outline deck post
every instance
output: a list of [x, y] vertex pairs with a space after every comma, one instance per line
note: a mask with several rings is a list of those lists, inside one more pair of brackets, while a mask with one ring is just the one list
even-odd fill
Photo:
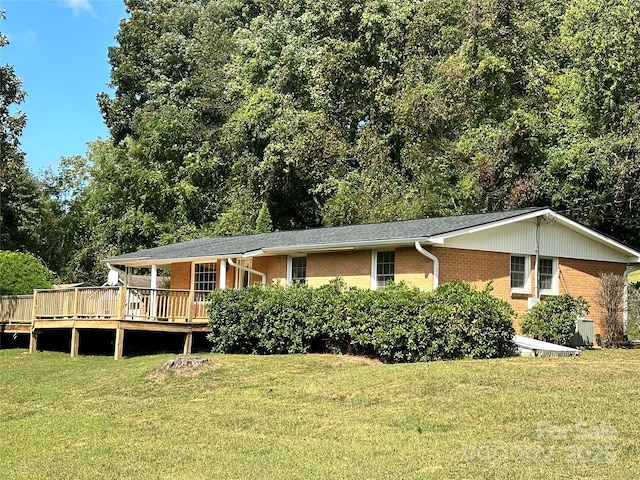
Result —
[[72, 330], [71, 343], [71, 357], [74, 358], [78, 356], [79, 348], [79, 332], [77, 328], [73, 326]]
[[149, 316], [153, 321], [157, 320], [157, 265], [153, 264], [151, 267], [150, 302], [149, 312]]
[[35, 353], [37, 349], [37, 336], [35, 332], [35, 323], [37, 316], [37, 306], [38, 290], [34, 290], [33, 297], [32, 309], [31, 322], [30, 336], [29, 349], [29, 353]]
[[119, 288], [119, 296], [118, 313], [117, 320], [125, 320], [127, 312], [126, 313], [127, 287], [123, 286]]
[[188, 303], [188, 323], [192, 323], [193, 321], [195, 305], [195, 293], [193, 289], [192, 288], [189, 292]]
[[73, 317], [72, 317], [74, 320], [78, 318], [78, 312], [79, 292], [79, 288], [75, 288], [74, 291], [74, 296], [73, 313]]
[[193, 337], [193, 333], [194, 332], [190, 331], [186, 333], [185, 332], [185, 337], [183, 353], [185, 355], [187, 355], [191, 354], [192, 348]]
[[121, 359], [123, 355], [123, 351], [124, 331], [120, 326], [120, 322], [119, 321], [116, 330], [115, 342], [114, 349], [114, 359], [117, 360]]
[[35, 332], [35, 330], [32, 326], [30, 332], [29, 353], [35, 353], [37, 349], [37, 336]]

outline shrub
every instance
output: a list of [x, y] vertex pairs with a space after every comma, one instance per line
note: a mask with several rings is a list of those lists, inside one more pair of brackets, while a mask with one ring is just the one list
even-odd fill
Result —
[[567, 294], [563, 294], [546, 298], [533, 306], [524, 316], [520, 326], [523, 333], [537, 339], [563, 345], [568, 345], [569, 341], [575, 332], [577, 318], [589, 313], [589, 305], [582, 296], [575, 298]]
[[601, 308], [604, 313], [603, 329], [603, 339], [605, 347], [619, 346], [627, 341], [624, 330], [623, 317], [625, 282], [622, 276], [609, 273], [601, 273], [598, 288], [596, 294], [596, 304]]
[[476, 358], [491, 358], [508, 356], [515, 353], [515, 347], [512, 341], [514, 334], [512, 320], [514, 312], [511, 306], [506, 302], [491, 295], [491, 284], [481, 290], [477, 290], [467, 283], [459, 281], [444, 284], [435, 291], [426, 312], [427, 316], [439, 326], [438, 331], [448, 332], [449, 340], [446, 344], [445, 357], [459, 358], [465, 356]]
[[376, 291], [347, 287], [341, 279], [337, 279], [317, 289], [298, 284], [288, 288], [277, 285], [265, 287], [254, 286], [241, 290], [217, 290], [211, 294], [208, 305], [212, 332], [209, 337], [215, 352], [271, 354], [316, 352], [329, 353], [348, 353], [375, 357], [387, 362], [409, 362], [461, 358], [467, 356], [482, 358], [510, 355], [513, 332], [511, 320], [513, 312], [508, 304], [491, 296], [488, 289], [479, 291], [462, 282], [454, 282], [442, 286], [433, 293], [426, 293], [403, 284], [393, 284]]
[[10, 251], [0, 251], [0, 295], [25, 295], [32, 294], [34, 289], [47, 289], [52, 287], [55, 276], [53, 272], [46, 268], [37, 258], [30, 254], [26, 253]]

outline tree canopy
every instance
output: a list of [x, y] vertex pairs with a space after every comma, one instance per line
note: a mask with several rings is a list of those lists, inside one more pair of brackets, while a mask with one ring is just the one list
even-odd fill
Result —
[[27, 253], [7, 251], [0, 251], [0, 295], [23, 295], [32, 294], [35, 289], [46, 289], [51, 288], [55, 277], [54, 273], [44, 266], [37, 258], [32, 255]]
[[633, 246], [640, 247], [640, 165], [638, 148], [640, 133], [640, 10], [630, 0], [269, 0], [125, 0], [129, 17], [121, 22], [116, 45], [109, 50], [113, 96], [103, 93], [97, 96], [111, 138], [92, 142], [86, 157], [66, 164], [57, 192], [68, 189], [75, 170], [85, 175], [82, 186], [62, 210], [76, 250], [67, 262], [68, 275], [87, 276], [98, 257], [211, 234], [240, 234], [271, 229], [289, 229], [492, 211], [527, 206], [548, 206]]

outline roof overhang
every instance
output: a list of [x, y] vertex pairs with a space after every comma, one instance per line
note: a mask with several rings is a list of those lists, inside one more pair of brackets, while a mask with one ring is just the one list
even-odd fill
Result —
[[465, 229], [450, 232], [426, 239], [433, 244], [444, 244], [446, 239], [468, 234], [479, 232], [540, 217], [546, 218], [550, 220], [554, 220], [568, 228], [588, 237], [597, 242], [622, 253], [628, 256], [629, 263], [636, 263], [640, 262], [640, 252], [639, 252], [596, 231], [570, 219], [550, 209], [544, 209], [503, 220]]

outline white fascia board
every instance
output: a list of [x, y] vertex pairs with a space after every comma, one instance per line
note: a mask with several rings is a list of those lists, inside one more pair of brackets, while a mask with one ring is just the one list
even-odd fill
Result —
[[116, 263], [111, 259], [113, 258], [102, 259], [98, 261], [101, 263], [112, 263], [116, 265], [127, 265], [131, 262], [136, 262], [148, 260], [151, 257], [131, 257], [122, 262]]
[[424, 237], [418, 238], [400, 238], [385, 240], [377, 240], [342, 243], [315, 245], [299, 245], [284, 247], [265, 248], [261, 251], [265, 254], [282, 254], [292, 252], [304, 252], [343, 251], [347, 251], [365, 247], [372, 248], [390, 246], [413, 246], [416, 241], [423, 243], [432, 243], [430, 238]]
[[432, 243], [443, 244], [446, 239], [454, 237], [478, 232], [530, 219], [553, 213], [550, 209], [544, 209], [520, 215], [503, 220], [489, 223], [464, 229], [454, 231], [433, 237], [427, 239]]
[[181, 257], [177, 258], [155, 259], [148, 257], [145, 259], [129, 259], [118, 263], [110, 262], [116, 265], [122, 265], [132, 267], [149, 267], [153, 265], [164, 266], [176, 263], [183, 263], [187, 262], [196, 263], [207, 263], [229, 258], [235, 258], [242, 255], [240, 254], [232, 254], [230, 255], [199, 257]]
[[558, 213], [549, 210], [548, 215], [570, 228], [579, 232], [593, 239], [598, 242], [606, 245], [613, 249], [621, 251], [629, 255], [629, 259], [630, 263], [636, 263], [640, 262], [640, 252], [634, 250], [629, 247], [595, 231]]
[[248, 252], [246, 252], [240, 255], [243, 258], [250, 258], [264, 255], [265, 253], [261, 248], [260, 250], [256, 250]]

